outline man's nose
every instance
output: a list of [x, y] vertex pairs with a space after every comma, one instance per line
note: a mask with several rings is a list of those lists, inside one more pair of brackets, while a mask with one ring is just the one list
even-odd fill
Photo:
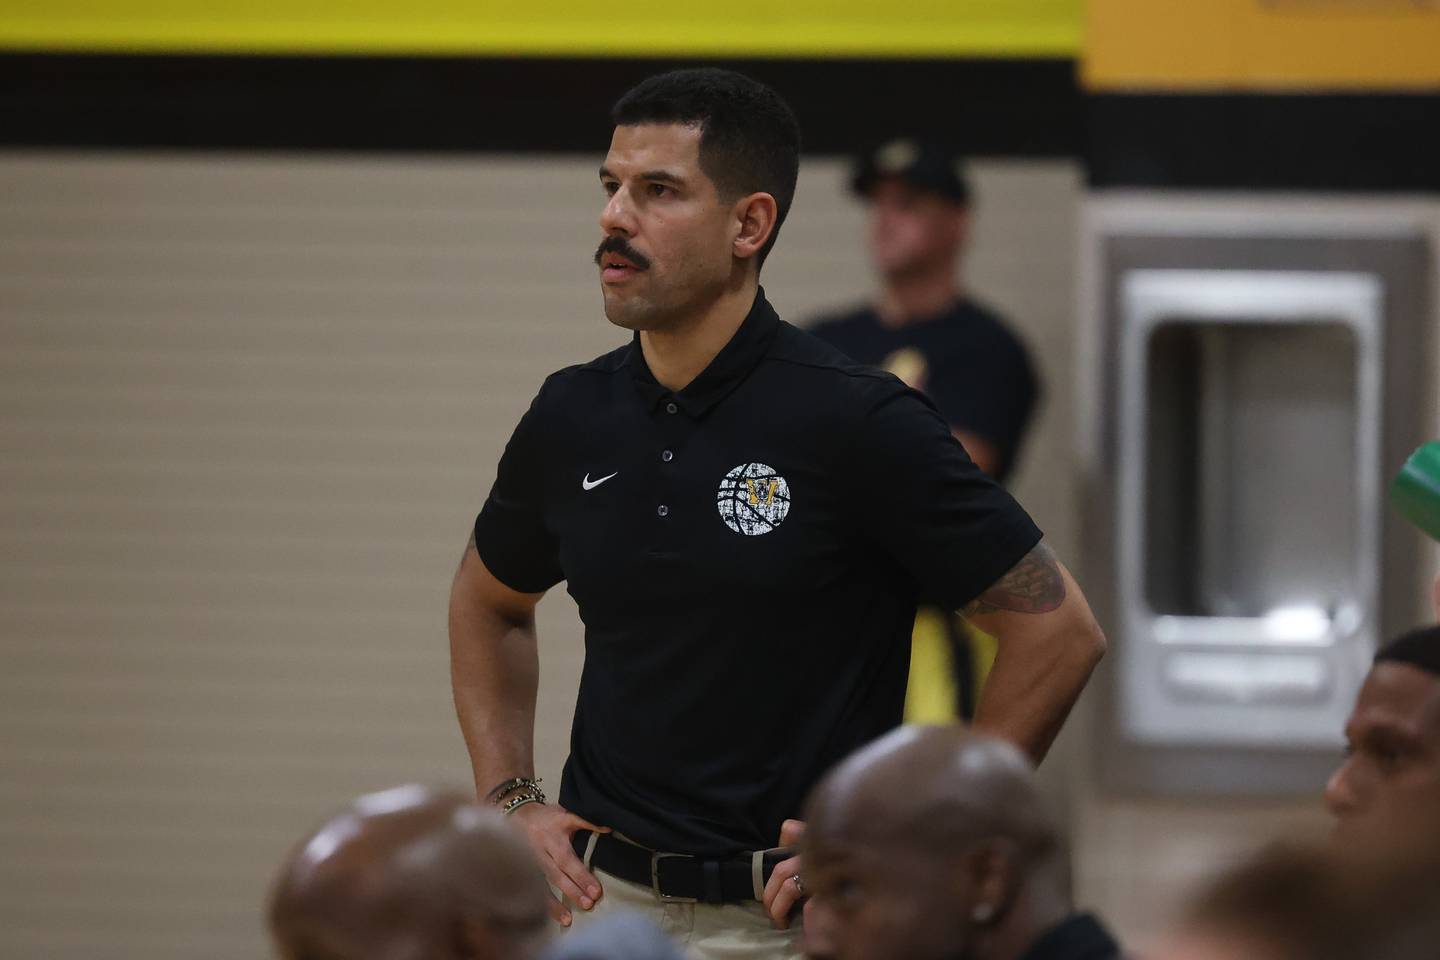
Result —
[[1330, 776], [1324, 791], [1324, 801], [1329, 812], [1337, 818], [1343, 818], [1354, 812], [1357, 802], [1353, 781], [1352, 759], [1348, 759]]
[[626, 190], [622, 187], [609, 197], [601, 213], [599, 222], [603, 232], [608, 236], [633, 236], [635, 232], [634, 219]]
[[837, 941], [834, 931], [834, 918], [822, 899], [813, 896], [805, 901], [802, 917], [802, 935], [801, 948], [806, 957], [816, 960], [834, 960], [838, 958]]

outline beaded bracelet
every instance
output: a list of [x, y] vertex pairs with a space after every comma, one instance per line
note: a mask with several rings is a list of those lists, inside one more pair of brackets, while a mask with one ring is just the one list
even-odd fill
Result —
[[539, 794], [543, 801], [544, 795], [539, 786], [544, 778], [536, 778], [516, 777], [503, 782], [486, 794], [486, 802], [499, 803], [504, 797], [518, 789], [525, 788]]
[[529, 793], [522, 793], [512, 797], [503, 805], [502, 810], [503, 814], [508, 815], [523, 806], [532, 803], [545, 803], [544, 797]]

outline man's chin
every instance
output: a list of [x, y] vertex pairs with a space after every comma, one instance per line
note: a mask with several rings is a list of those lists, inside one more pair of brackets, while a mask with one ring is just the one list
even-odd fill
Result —
[[627, 330], [636, 331], [650, 330], [663, 325], [659, 313], [653, 305], [635, 296], [604, 290], [604, 309], [606, 317], [613, 325]]
[[1416, 860], [1431, 861], [1440, 853], [1434, 842], [1426, 843], [1423, 835], [1422, 824], [1416, 821], [1391, 823], [1383, 819], [1358, 820], [1352, 818], [1337, 820], [1331, 835], [1331, 842], [1336, 852], [1345, 860], [1361, 867], [1392, 865]]

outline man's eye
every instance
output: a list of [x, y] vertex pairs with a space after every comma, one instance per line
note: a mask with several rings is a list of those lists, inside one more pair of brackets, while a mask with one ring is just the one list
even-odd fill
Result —
[[1409, 758], [1411, 752], [1402, 745], [1383, 742], [1375, 742], [1364, 745], [1363, 754], [1383, 773], [1388, 774], [1394, 773], [1403, 768]]
[[834, 892], [834, 900], [845, 908], [855, 908], [863, 898], [863, 891], [859, 883], [850, 879], [844, 879], [835, 885]]
[[668, 189], [664, 184], [653, 183], [649, 185], [650, 192], [652, 196], [659, 197], [664, 196], [668, 191]]
[[618, 189], [618, 183], [611, 181], [602, 182], [602, 187], [607, 195], [613, 196]]

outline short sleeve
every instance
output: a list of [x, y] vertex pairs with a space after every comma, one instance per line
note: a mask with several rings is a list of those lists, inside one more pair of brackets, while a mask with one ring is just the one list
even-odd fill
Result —
[[543, 466], [540, 459], [542, 432], [541, 398], [537, 397], [517, 426], [500, 459], [495, 482], [476, 520], [475, 537], [477, 552], [489, 571], [506, 586], [523, 593], [541, 593], [564, 579], [559, 559], [558, 542], [545, 524]]
[[921, 600], [958, 610], [990, 587], [1039, 543], [1042, 533], [1021, 506], [972, 462], [933, 403], [892, 377], [876, 378], [859, 412], [849, 473], [860, 485], [849, 494], [863, 536], [914, 577]]

